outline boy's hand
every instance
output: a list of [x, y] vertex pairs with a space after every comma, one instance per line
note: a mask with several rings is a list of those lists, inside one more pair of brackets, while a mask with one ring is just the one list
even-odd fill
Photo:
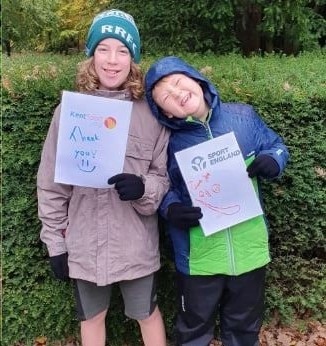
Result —
[[68, 257], [68, 256], [67, 252], [63, 254], [59, 255], [50, 257], [49, 259], [51, 268], [56, 278], [60, 280], [65, 281], [69, 279]]
[[113, 176], [109, 179], [107, 184], [115, 184], [115, 188], [117, 191], [121, 200], [126, 201], [131, 200], [135, 200], [140, 199], [143, 195], [145, 191], [145, 187], [142, 179], [134, 174], [124, 173]]
[[278, 163], [272, 157], [268, 155], [263, 154], [258, 156], [257, 156], [251, 164], [247, 167], [247, 171], [250, 178], [252, 178], [256, 176], [260, 176], [264, 178], [272, 178], [276, 177], [279, 173], [280, 169]]
[[184, 206], [183, 204], [179, 203], [173, 203], [168, 207], [167, 216], [167, 220], [169, 221], [175, 226], [182, 229], [187, 229], [191, 227], [198, 226], [199, 224], [199, 220], [203, 215], [200, 207], [192, 207]]

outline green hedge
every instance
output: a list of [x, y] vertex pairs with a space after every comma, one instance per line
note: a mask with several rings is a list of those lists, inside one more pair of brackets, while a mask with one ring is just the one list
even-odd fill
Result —
[[[320, 320], [325, 318], [324, 298], [326, 294], [325, 279], [325, 191], [326, 170], [325, 165], [325, 143], [326, 75], [325, 52], [319, 51], [294, 58], [274, 55], [246, 59], [236, 55], [216, 56], [184, 55], [185, 59], [203, 71], [217, 85], [223, 101], [241, 101], [253, 104], [267, 123], [282, 135], [290, 150], [291, 158], [285, 173], [281, 179], [264, 185], [266, 211], [270, 222], [272, 261], [268, 272], [266, 321], [277, 313], [283, 322], [290, 322], [295, 318], [308, 318]], [[42, 146], [53, 111], [60, 99], [60, 91], [74, 89], [75, 65], [83, 56], [27, 55], [3, 59], [2, 119], [3, 152], [3, 345], [10, 345], [20, 341], [32, 346], [34, 337], [45, 335], [50, 340], [59, 340], [78, 333], [78, 324], [75, 315], [71, 284], [55, 281], [49, 268], [46, 249], [39, 239], [40, 223], [37, 218], [36, 175]], [[173, 267], [164, 246], [168, 241], [162, 231], [162, 246], [163, 264], [159, 281], [159, 298], [169, 336], [172, 332], [175, 307], [173, 276]], [[124, 317], [120, 294], [117, 289], [109, 316], [108, 333], [112, 343], [118, 345], [124, 340], [136, 345], [141, 338], [136, 324]], [[144, 59], [142, 67], [145, 71], [156, 58], [152, 56]]]

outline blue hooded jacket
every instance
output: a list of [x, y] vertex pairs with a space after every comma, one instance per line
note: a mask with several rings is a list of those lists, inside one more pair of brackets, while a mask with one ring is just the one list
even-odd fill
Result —
[[[171, 56], [161, 59], [152, 65], [146, 75], [145, 80], [146, 97], [152, 112], [159, 122], [172, 130], [168, 150], [169, 161], [168, 168], [171, 186], [169, 191], [161, 203], [160, 211], [164, 218], [169, 205], [176, 202], [191, 206], [192, 202], [178, 166], [174, 154], [179, 151], [233, 131], [247, 165], [252, 162], [254, 158], [262, 154], [270, 155], [277, 163], [279, 167], [279, 175], [283, 172], [289, 156], [288, 151], [280, 136], [267, 126], [250, 105], [238, 103], [222, 103], [216, 89], [207, 79], [191, 66], [179, 58]], [[209, 236], [205, 237], [199, 225], [187, 231], [168, 225], [169, 234], [172, 240], [177, 270], [185, 274], [196, 275], [210, 275], [215, 274], [238, 275], [260, 267], [268, 263], [270, 259], [268, 245], [268, 233], [264, 216], [259, 216]], [[205, 100], [211, 110], [210, 115], [205, 123], [195, 119], [186, 119], [168, 118], [155, 103], [152, 96], [152, 91], [155, 84], [164, 77], [175, 73], [181, 73], [197, 81], [203, 89]], [[260, 199], [259, 182], [255, 177], [253, 182]]]

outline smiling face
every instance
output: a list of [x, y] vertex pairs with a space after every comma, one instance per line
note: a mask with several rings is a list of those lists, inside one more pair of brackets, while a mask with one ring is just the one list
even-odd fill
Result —
[[205, 121], [208, 113], [209, 108], [205, 101], [202, 88], [200, 86], [196, 81], [183, 74], [172, 74], [161, 79], [153, 88], [152, 95], [155, 102], [164, 112], [164, 114], [170, 118], [174, 117], [181, 119], [185, 118], [190, 115], [202, 121]]
[[130, 53], [128, 49], [123, 43], [116, 39], [112, 38], [108, 38], [101, 41], [96, 48], [94, 54], [94, 62], [95, 70], [98, 76], [100, 82], [99, 89], [106, 90], [117, 90], [121, 88], [122, 84], [126, 82], [131, 68], [131, 57]]

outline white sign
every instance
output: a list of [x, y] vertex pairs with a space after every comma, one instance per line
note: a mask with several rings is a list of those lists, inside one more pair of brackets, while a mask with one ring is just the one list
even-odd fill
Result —
[[199, 221], [205, 235], [209, 235], [222, 230], [259, 215], [263, 214], [259, 200], [246, 170], [246, 166], [239, 147], [233, 132], [224, 135], [178, 152], [175, 155], [182, 174], [185, 181], [194, 206], [200, 206], [204, 217]]
[[55, 171], [55, 182], [86, 187], [103, 188], [113, 187], [107, 184], [108, 178], [123, 171], [123, 167], [126, 149], [132, 106], [132, 102], [112, 99], [96, 96], [64, 91], [62, 98]]

